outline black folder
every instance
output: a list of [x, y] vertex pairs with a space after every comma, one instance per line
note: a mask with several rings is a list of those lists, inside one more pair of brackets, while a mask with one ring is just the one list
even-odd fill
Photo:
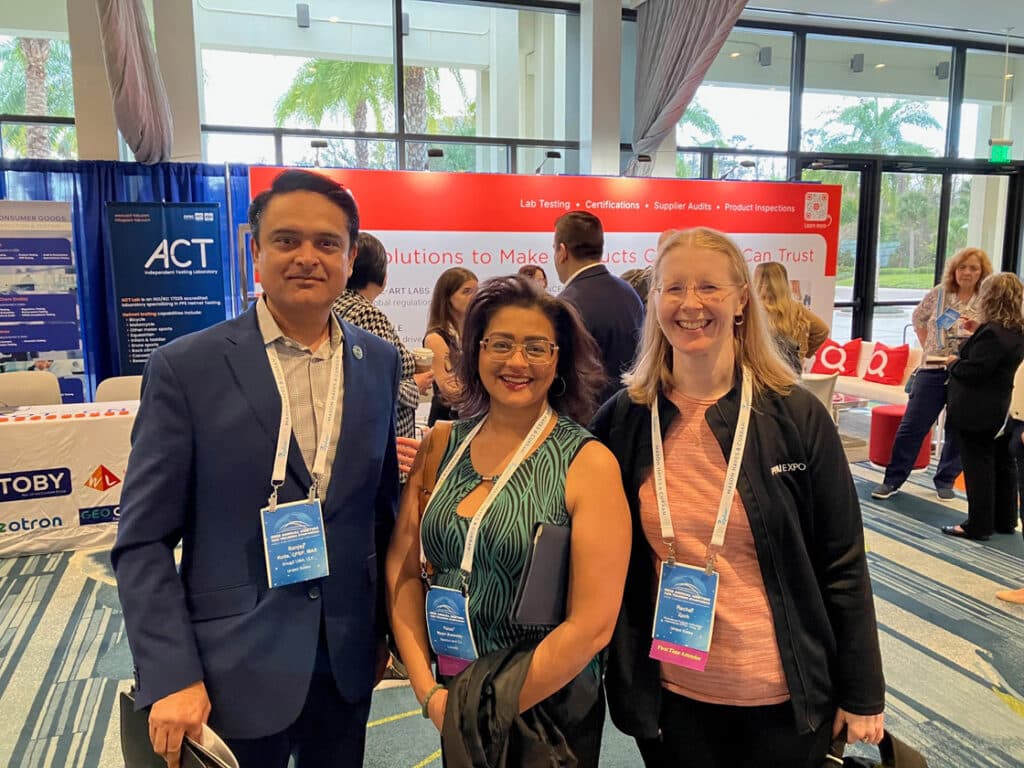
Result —
[[[149, 708], [135, 711], [134, 687], [130, 692], [120, 692], [120, 732], [122, 752], [126, 768], [166, 768], [166, 761], [153, 751], [149, 736], [148, 724]], [[228, 768], [233, 764], [237, 765], [233, 757], [225, 759], [187, 738], [183, 739], [181, 754], [181, 768]]]
[[565, 620], [569, 572], [571, 527], [539, 523], [535, 527], [529, 555], [521, 577], [513, 609], [513, 619], [516, 624], [535, 626], [555, 626]]

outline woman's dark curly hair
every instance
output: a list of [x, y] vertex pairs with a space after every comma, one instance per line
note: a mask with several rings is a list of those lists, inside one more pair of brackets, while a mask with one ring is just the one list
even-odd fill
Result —
[[[489, 409], [490, 397], [479, 375], [480, 343], [491, 320], [498, 311], [507, 307], [536, 308], [549, 318], [555, 328], [555, 342], [559, 348], [555, 381], [548, 393], [548, 401], [558, 413], [567, 415], [578, 423], [587, 424], [596, 410], [598, 396], [606, 378], [597, 345], [583, 324], [575, 308], [567, 302], [543, 292], [533, 280], [520, 275], [493, 278], [481, 283], [467, 310], [463, 326], [462, 349], [455, 362], [455, 369], [462, 386], [462, 392], [456, 407], [462, 418], [483, 414]], [[565, 382], [564, 391], [558, 382], [559, 377]]]

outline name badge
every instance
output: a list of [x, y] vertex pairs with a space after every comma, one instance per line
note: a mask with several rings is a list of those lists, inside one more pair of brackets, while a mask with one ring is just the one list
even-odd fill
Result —
[[705, 569], [687, 565], [662, 563], [660, 574], [650, 658], [697, 671], [705, 670], [712, 637], [719, 576], [717, 572], [707, 573]]
[[457, 674], [478, 658], [468, 613], [468, 597], [459, 590], [442, 587], [430, 587], [426, 596], [426, 617], [428, 633], [431, 646], [438, 658], [438, 670], [441, 675], [451, 676]]
[[960, 313], [952, 308], [947, 308], [936, 320], [937, 327], [943, 330], [948, 330], [956, 324], [960, 317]]
[[329, 576], [329, 568], [324, 527], [320, 501], [316, 499], [279, 504], [272, 513], [268, 506], [260, 510], [269, 587], [273, 588]]

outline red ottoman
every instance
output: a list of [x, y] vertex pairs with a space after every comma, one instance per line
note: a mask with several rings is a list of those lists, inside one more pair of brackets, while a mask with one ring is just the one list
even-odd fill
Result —
[[[872, 463], [881, 467], [887, 467], [891, 458], [892, 448], [896, 433], [906, 409], [906, 405], [883, 405], [872, 408], [871, 415], [869, 450], [869, 459]], [[913, 465], [913, 469], [923, 469], [927, 467], [930, 461], [932, 432], [930, 428], [923, 440]]]

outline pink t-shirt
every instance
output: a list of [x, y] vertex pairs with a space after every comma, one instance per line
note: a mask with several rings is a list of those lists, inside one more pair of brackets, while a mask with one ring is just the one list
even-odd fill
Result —
[[[716, 558], [719, 586], [715, 623], [707, 666], [703, 672], [661, 663], [662, 686], [673, 692], [703, 702], [739, 706], [773, 705], [789, 699], [772, 617], [745, 508], [738, 493], [734, 496], [723, 548]], [[704, 566], [727, 469], [725, 456], [705, 419], [706, 410], [716, 401], [699, 401], [672, 391], [668, 396], [681, 412], [665, 436], [666, 488], [674, 528], [676, 560], [689, 565]], [[640, 516], [656, 573], [668, 551], [662, 540], [653, 474], [640, 487]]]

